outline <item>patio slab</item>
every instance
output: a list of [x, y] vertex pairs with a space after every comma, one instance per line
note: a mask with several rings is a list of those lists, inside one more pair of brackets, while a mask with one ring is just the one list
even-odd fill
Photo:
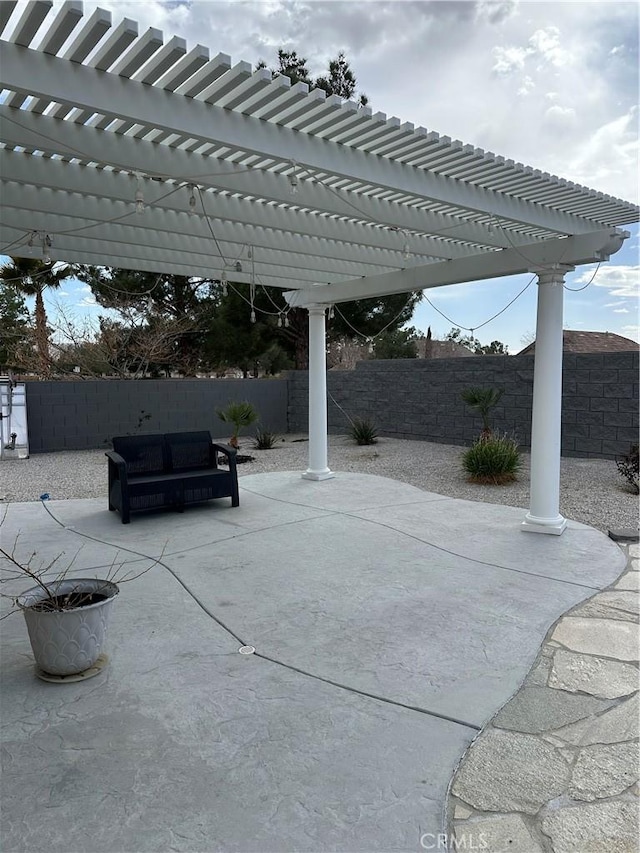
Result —
[[[347, 473], [317, 484], [292, 473], [243, 476], [238, 510], [221, 501], [190, 508], [183, 514], [138, 514], [126, 526], [98, 500], [9, 505], [2, 531], [4, 543], [21, 530], [29, 548], [45, 558], [86, 545], [84, 572], [95, 559], [105, 566], [116, 552], [135, 569], [161, 555], [161, 563], [121, 589], [110, 628], [108, 669], [88, 682], [59, 686], [36, 680], [22, 618], [14, 615], [2, 623], [3, 731], [4, 750], [3, 849], [15, 851], [310, 851], [419, 850], [422, 835], [442, 832], [446, 789], [458, 760], [483, 723], [518, 690], [548, 629], [564, 611], [613, 581], [625, 565], [619, 548], [598, 531], [572, 524], [562, 537], [531, 536], [518, 530], [521, 510], [473, 503], [473, 526], [454, 523], [470, 516], [468, 504], [377, 477]], [[238, 655], [240, 642], [254, 645], [257, 654]]]

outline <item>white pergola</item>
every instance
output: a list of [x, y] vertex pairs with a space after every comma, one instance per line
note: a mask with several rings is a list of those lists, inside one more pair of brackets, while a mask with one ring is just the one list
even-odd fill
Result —
[[327, 458], [325, 315], [328, 306], [346, 301], [532, 271], [539, 276], [532, 434], [531, 504], [522, 529], [559, 534], [565, 527], [559, 504], [563, 283], [565, 274], [581, 264], [608, 260], [629, 234], [618, 227], [639, 220], [636, 206], [332, 96], [241, 63], [175, 37], [167, 41], [154, 27], [139, 35], [137, 23], [126, 18], [113, 26], [110, 13], [97, 8], [85, 21], [82, 3], [70, 0], [54, 11], [51, 0], [0, 2], [1, 253], [19, 256], [41, 248], [61, 260], [217, 279], [230, 272], [236, 281], [283, 288], [288, 304], [308, 309], [310, 342], [309, 451], [308, 480], [332, 477]]

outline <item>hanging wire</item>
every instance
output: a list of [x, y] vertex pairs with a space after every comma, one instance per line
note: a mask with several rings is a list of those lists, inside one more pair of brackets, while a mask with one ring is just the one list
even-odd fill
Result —
[[599, 271], [602, 262], [598, 262], [595, 270], [589, 281], [582, 287], [574, 288], [569, 287], [565, 284], [563, 284], [563, 288], [568, 291], [573, 292], [579, 292], [584, 290], [590, 286], [596, 277]]
[[506, 311], [531, 285], [537, 276], [534, 274], [525, 286], [498, 312], [483, 322], [473, 327], [467, 327], [455, 321], [435, 306], [428, 297], [424, 293], [424, 298], [431, 307], [439, 314], [461, 330], [473, 332], [483, 327], [491, 322]]
[[383, 328], [373, 335], [366, 334], [356, 329], [339, 309], [337, 305], [333, 306], [335, 313], [336, 311], [345, 324], [350, 328], [359, 336], [365, 339], [369, 344], [371, 346], [377, 337], [383, 334], [388, 328], [394, 324], [406, 309], [413, 298], [413, 295], [411, 295], [400, 310], [390, 322], [386, 324]]

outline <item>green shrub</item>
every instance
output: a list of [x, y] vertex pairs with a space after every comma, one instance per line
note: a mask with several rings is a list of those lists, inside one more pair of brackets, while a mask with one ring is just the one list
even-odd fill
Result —
[[368, 419], [354, 418], [351, 422], [351, 426], [349, 430], [350, 437], [353, 438], [358, 445], [371, 445], [377, 443], [377, 429], [372, 421]]
[[492, 409], [497, 405], [504, 393], [503, 389], [490, 388], [477, 388], [476, 387], [466, 389], [461, 392], [461, 396], [465, 403], [480, 414], [483, 421], [483, 429], [480, 437], [485, 440], [491, 436], [492, 432], [489, 420], [489, 415]]
[[279, 439], [279, 436], [266, 428], [259, 428], [256, 432], [254, 440], [254, 448], [260, 450], [266, 450], [273, 449]]
[[242, 401], [240, 402], [229, 402], [225, 409], [217, 409], [216, 413], [223, 422], [233, 424], [234, 429], [228, 444], [234, 447], [238, 448], [238, 437], [242, 427], [250, 426], [258, 420], [258, 413], [254, 406], [248, 401]]
[[481, 437], [462, 455], [462, 463], [470, 481], [485, 484], [502, 484], [515, 480], [517, 472], [521, 465], [517, 442], [510, 436], [493, 434], [488, 437]]
[[628, 455], [624, 455], [620, 458], [616, 458], [616, 465], [619, 472], [627, 481], [635, 494], [640, 494], [639, 477], [639, 471], [640, 467], [639, 458], [639, 443], [631, 445]]

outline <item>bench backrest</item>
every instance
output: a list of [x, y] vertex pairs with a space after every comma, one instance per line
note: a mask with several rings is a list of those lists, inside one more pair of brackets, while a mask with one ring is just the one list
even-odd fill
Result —
[[166, 443], [168, 455], [168, 464], [173, 472], [182, 472], [212, 467], [215, 458], [212, 452], [211, 436], [208, 431], [192, 431], [194, 432], [170, 433], [164, 436]]
[[131, 475], [160, 474], [166, 470], [165, 460], [164, 437], [160, 434], [150, 435], [122, 436], [113, 438], [113, 449], [122, 456], [126, 463], [127, 473]]

